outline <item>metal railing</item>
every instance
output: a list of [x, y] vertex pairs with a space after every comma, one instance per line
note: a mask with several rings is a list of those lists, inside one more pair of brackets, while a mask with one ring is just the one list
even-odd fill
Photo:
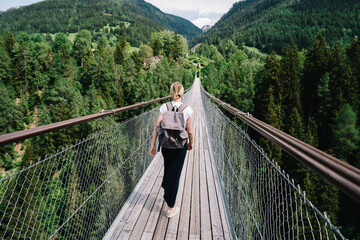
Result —
[[113, 110], [109, 110], [94, 114], [72, 119], [67, 120], [42, 126], [37, 127], [32, 129], [28, 129], [7, 134], [0, 135], [0, 146], [15, 142], [29, 138], [37, 136], [60, 129], [75, 125], [86, 122], [105, 117], [118, 113], [134, 109], [139, 107], [143, 107], [147, 105], [169, 99], [170, 95], [165, 97], [159, 98], [152, 100], [118, 108]]
[[203, 89], [204, 93], [211, 99], [229, 112], [266, 138], [277, 145], [296, 159], [307, 166], [334, 185], [341, 191], [359, 203], [360, 203], [360, 169], [350, 165], [338, 159], [287, 134], [257, 119], [249, 114], [245, 113], [213, 96], [205, 90]]
[[[205, 108], [206, 122], [210, 144], [210, 149], [216, 164], [224, 198], [227, 205], [228, 218], [231, 223], [234, 239], [342, 239], [346, 239], [337, 227], [333, 225], [327, 213], [321, 213], [306, 196], [306, 192], [275, 162], [269, 158], [265, 151], [247, 134], [248, 124], [241, 127], [227, 117], [225, 113], [218, 108], [216, 103], [211, 101], [211, 95], [202, 90], [202, 100]], [[228, 107], [230, 105], [220, 104]]]

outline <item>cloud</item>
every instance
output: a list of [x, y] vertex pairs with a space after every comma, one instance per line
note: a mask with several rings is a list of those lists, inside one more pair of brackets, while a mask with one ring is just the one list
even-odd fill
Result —
[[236, 2], [239, 0], [195, 0], [197, 1], [189, 0], [182, 0], [180, 3], [179, 0], [144, 0], [156, 6], [161, 10], [168, 13], [174, 13], [178, 11], [190, 11], [192, 10], [198, 12], [200, 16], [203, 16], [210, 13], [220, 13], [222, 14], [227, 12], [232, 6]]
[[203, 18], [199, 18], [197, 19], [192, 21], [192, 23], [200, 28], [206, 25], [214, 26], [213, 25], [219, 20], [217, 19]]

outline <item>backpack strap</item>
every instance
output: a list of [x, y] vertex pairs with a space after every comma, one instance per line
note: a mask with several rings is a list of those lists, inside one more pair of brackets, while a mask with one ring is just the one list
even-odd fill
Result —
[[173, 107], [171, 103], [172, 102], [168, 102], [166, 103], [167, 109], [168, 111], [172, 111]]
[[178, 110], [178, 112], [182, 112], [187, 108], [185, 107], [189, 107], [187, 106], [189, 105], [181, 104]]

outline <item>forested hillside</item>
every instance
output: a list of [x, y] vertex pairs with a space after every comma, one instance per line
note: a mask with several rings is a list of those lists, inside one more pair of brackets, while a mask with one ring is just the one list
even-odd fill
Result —
[[[360, 65], [360, 40], [356, 39], [344, 47], [335, 46], [330, 47], [323, 35], [319, 34], [315, 38], [309, 51], [299, 51], [295, 43], [285, 45], [285, 49], [280, 59], [274, 52], [265, 58], [247, 50], [240, 50], [238, 46], [229, 39], [220, 40], [216, 45], [203, 44], [196, 50], [205, 66], [202, 72], [203, 78], [202, 82], [206, 89], [219, 98], [246, 112], [250, 112], [256, 117], [275, 127], [284, 131], [356, 167], [360, 168]], [[351, 200], [330, 184], [322, 179], [308, 168], [295, 160], [275, 145], [264, 139], [254, 135], [271, 158], [278, 162], [302, 187], [316, 207], [329, 214], [332, 222], [342, 227], [341, 231], [351, 239], [360, 239], [359, 223], [360, 213], [359, 205]]]
[[[189, 87], [193, 80], [193, 65], [182, 58], [187, 52], [187, 42], [181, 35], [167, 31], [154, 33], [151, 43], [153, 47], [146, 45], [141, 45], [139, 50], [133, 50], [124, 36], [118, 39], [116, 46], [111, 47], [105, 34], [95, 41], [88, 30], [82, 30], [76, 35], [73, 43], [62, 33], [57, 33], [53, 39], [46, 40], [40, 35], [15, 34], [9, 33], [0, 36], [0, 97], [1, 101], [0, 112], [0, 133], [3, 134], [99, 112], [102, 109], [111, 109], [167, 95], [170, 84], [177, 80], [183, 82], [185, 87]], [[61, 147], [71, 143], [93, 131], [94, 126], [88, 126], [84, 129], [77, 129], [77, 131], [65, 134], [60, 139], [54, 138], [47, 144], [41, 144], [37, 142], [35, 147], [29, 142], [25, 152], [25, 158], [33, 149], [37, 149], [36, 155], [50, 153]], [[12, 160], [23, 157], [15, 151], [13, 144], [1, 149], [0, 158], [0, 166], [3, 171], [11, 171], [24, 163]], [[118, 120], [128, 116], [119, 116]]]
[[129, 35], [132, 40], [138, 42], [137, 46], [150, 40], [152, 32], [167, 29], [173, 31], [177, 31], [182, 35], [189, 39], [203, 32], [189, 21], [179, 17], [161, 12], [159, 9], [142, 0], [78, 0], [74, 1], [70, 0], [47, 0], [32, 5], [10, 10], [0, 14], [0, 31], [7, 30], [13, 32], [25, 31], [29, 33], [51, 33], [64, 32], [75, 33], [83, 29], [98, 32], [107, 25], [120, 32], [120, 35]]
[[300, 49], [305, 48], [309, 50], [316, 34], [321, 31], [330, 45], [339, 44], [343, 46], [350, 44], [354, 37], [360, 35], [360, 2], [356, 0], [323, 0], [319, 1], [307, 0], [247, 0], [235, 3], [230, 11], [226, 14], [208, 31], [193, 40], [192, 45], [201, 42], [208, 41], [215, 38], [237, 38], [248, 46], [255, 47], [269, 53], [273, 50], [279, 52], [283, 51], [286, 45], [293, 39]]

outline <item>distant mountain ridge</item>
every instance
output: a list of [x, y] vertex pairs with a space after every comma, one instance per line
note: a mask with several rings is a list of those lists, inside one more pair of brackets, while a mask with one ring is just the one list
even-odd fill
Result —
[[341, 45], [347, 45], [353, 40], [355, 36], [360, 36], [360, 2], [356, 0], [323, 0], [319, 1], [309, 0], [247, 0], [235, 3], [231, 9], [208, 31], [197, 37], [192, 41], [192, 45], [218, 37], [221, 38], [234, 38], [234, 35], [247, 45], [255, 47], [267, 52], [271, 52], [274, 48], [278, 53], [282, 51], [284, 47], [290, 43], [292, 38], [300, 48], [310, 48], [316, 34], [321, 31], [327, 40], [331, 44], [339, 43]]
[[182, 35], [189, 39], [203, 32], [188, 20], [169, 14], [164, 13], [149, 3], [142, 0], [67, 0], [46, 0], [41, 2], [15, 9], [11, 9], [0, 14], [0, 30], [8, 30], [14, 32], [22, 31], [44, 33], [69, 32], [76, 32], [80, 29], [97, 30], [107, 25], [114, 26], [124, 23], [130, 23], [130, 25], [142, 25], [143, 34], [149, 35], [150, 32], [167, 29], [173, 31], [177, 31]]
[[210, 25], [205, 25], [200, 29], [204, 32], [208, 31], [211, 27]]

